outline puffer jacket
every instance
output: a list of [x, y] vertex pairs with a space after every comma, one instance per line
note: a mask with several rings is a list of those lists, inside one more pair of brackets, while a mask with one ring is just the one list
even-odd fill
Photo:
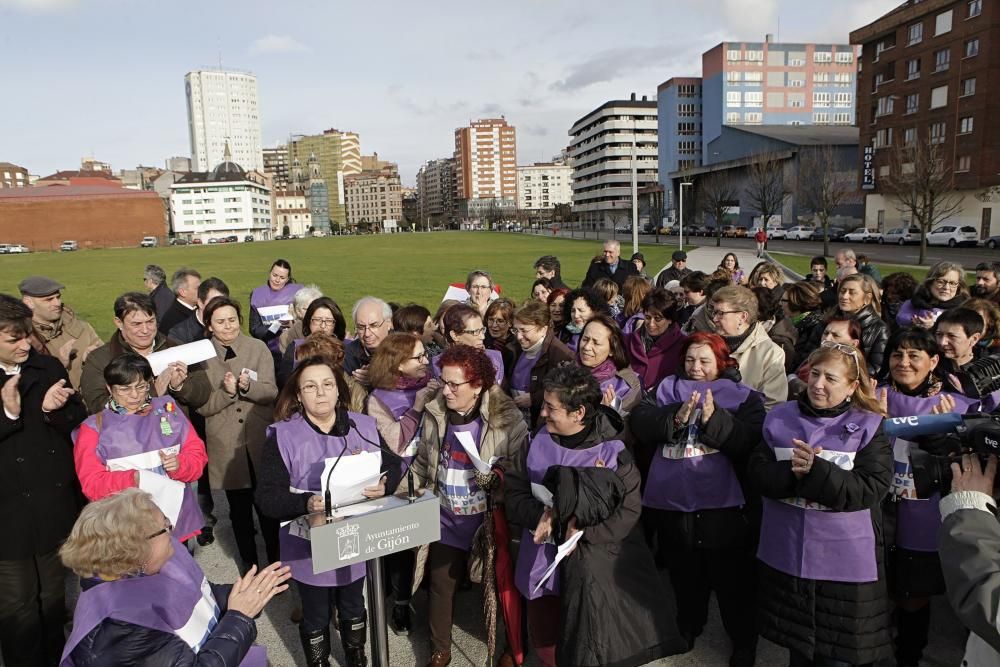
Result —
[[798, 369], [815, 348], [811, 344], [818, 328], [820, 338], [825, 327], [825, 320], [824, 313], [817, 309], [806, 314], [793, 323], [798, 333], [795, 345], [795, 353], [790, 364], [786, 357], [786, 372], [791, 373]]
[[[880, 318], [871, 305], [867, 305], [855, 313], [844, 313], [838, 309], [829, 314], [827, 321], [832, 318], [856, 319], [860, 325], [862, 330], [861, 350], [867, 363], [869, 373], [872, 377], [876, 377], [883, 363], [885, 349], [889, 336], [889, 327], [885, 321]], [[816, 327], [810, 340], [809, 351], [814, 350], [820, 347], [823, 331], [823, 327]]]

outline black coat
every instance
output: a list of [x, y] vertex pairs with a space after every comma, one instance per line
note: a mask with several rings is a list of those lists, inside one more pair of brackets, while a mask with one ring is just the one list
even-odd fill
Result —
[[[225, 611], [225, 605], [232, 586], [210, 584], [215, 597], [224, 613], [197, 655], [178, 635], [121, 621], [106, 619], [84, 637], [71, 653], [76, 667], [103, 667], [109, 665], [140, 665], [147, 667], [237, 667], [256, 640], [257, 632], [254, 620], [237, 611]], [[95, 583], [85, 582], [84, 588], [92, 587]]]
[[810, 354], [815, 350], [814, 341], [821, 339], [822, 332], [825, 327], [825, 317], [823, 311], [815, 310], [810, 312], [794, 325], [798, 333], [790, 371], [787, 363], [789, 358], [786, 354], [786, 371], [791, 373], [798, 369]]
[[821, 503], [836, 512], [870, 511], [876, 542], [876, 554], [879, 576], [877, 581], [868, 583], [833, 582], [798, 578], [759, 563], [758, 596], [761, 634], [772, 641], [810, 657], [817, 655], [854, 664], [870, 663], [887, 658], [892, 654], [889, 632], [889, 604], [883, 564], [883, 533], [880, 506], [891, 484], [893, 465], [892, 450], [880, 430], [869, 444], [857, 452], [852, 470], [846, 471], [818, 457], [814, 459], [812, 470], [799, 481], [792, 473], [790, 461], [777, 461], [768, 444], [763, 442], [750, 457], [747, 473], [750, 483], [762, 496], [774, 499], [800, 497]]
[[169, 331], [177, 325], [189, 319], [195, 319], [195, 310], [187, 307], [176, 298], [168, 310], [163, 314], [157, 316], [158, 324], [158, 330], [161, 334], [168, 335]]
[[167, 333], [168, 338], [182, 344], [186, 344], [209, 338], [205, 331], [205, 326], [198, 319], [196, 314], [174, 325]]
[[158, 320], [167, 312], [175, 301], [176, 297], [172, 291], [165, 283], [161, 283], [149, 294], [153, 301]]
[[627, 278], [639, 274], [633, 263], [624, 257], [620, 257], [615, 273], [611, 274], [609, 265], [602, 261], [594, 262], [590, 265], [581, 287], [592, 287], [596, 281], [602, 278], [607, 278], [613, 280], [618, 286], [620, 294], [623, 291], [624, 283]]
[[662, 271], [656, 279], [656, 287], [665, 288], [667, 283], [673, 280], [677, 280], [679, 281], [692, 272], [690, 268], [678, 269], [672, 264]]
[[371, 359], [371, 355], [363, 345], [359, 337], [345, 344], [344, 349], [345, 356], [343, 365], [344, 371], [347, 375], [351, 375], [354, 371], [367, 366]]
[[[862, 330], [861, 348], [867, 363], [869, 374], [874, 377], [878, 375], [883, 363], [884, 353], [889, 336], [889, 328], [885, 321], [880, 318], [871, 305], [867, 305], [857, 312], [848, 315], [843, 313], [839, 309], [827, 315], [826, 321], [832, 318], [852, 318], [857, 320]], [[809, 351], [819, 348], [824, 327], [817, 326], [814, 330], [808, 346]]]
[[[43, 397], [50, 387], [60, 380], [69, 381], [66, 371], [57, 358], [36, 354], [33, 350], [28, 359], [22, 364], [18, 389], [21, 396], [21, 412], [18, 419], [10, 420], [0, 407], [0, 533], [5, 537], [0, 544], [0, 560], [22, 560], [56, 550], [69, 533], [83, 503], [74, 463], [71, 433], [88, 415], [79, 394], [73, 394], [63, 408], [49, 413], [42, 413]], [[0, 369], [0, 386], [7, 382], [8, 375]]]

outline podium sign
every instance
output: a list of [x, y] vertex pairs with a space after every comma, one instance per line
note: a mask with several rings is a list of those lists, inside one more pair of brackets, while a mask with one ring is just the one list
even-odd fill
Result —
[[[314, 522], [319, 518], [323, 523], [309, 527], [309, 538], [311, 542], [313, 568], [315, 574], [371, 560], [440, 540], [440, 504], [437, 496], [426, 490], [411, 504], [405, 497], [387, 496], [347, 507], [350, 516], [334, 516], [328, 522], [321, 514], [300, 518]], [[368, 512], [361, 513], [365, 508], [371, 508]]]

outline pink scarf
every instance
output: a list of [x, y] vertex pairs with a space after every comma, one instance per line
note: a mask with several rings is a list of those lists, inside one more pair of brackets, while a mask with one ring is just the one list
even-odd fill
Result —
[[596, 367], [591, 369], [592, 376], [600, 383], [607, 381], [614, 377], [617, 372], [617, 369], [613, 361], [610, 357]]
[[430, 377], [429, 373], [420, 378], [412, 378], [401, 375], [397, 382], [396, 387], [397, 390], [405, 390], [422, 389], [428, 384]]

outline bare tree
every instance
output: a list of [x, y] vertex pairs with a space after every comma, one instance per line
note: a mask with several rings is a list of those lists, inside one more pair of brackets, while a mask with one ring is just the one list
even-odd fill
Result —
[[940, 222], [960, 212], [962, 208], [962, 197], [955, 191], [952, 165], [947, 165], [941, 144], [933, 144], [928, 141], [916, 141], [909, 145], [896, 144], [890, 154], [888, 176], [883, 177], [881, 185], [883, 192], [894, 199], [894, 205], [899, 212], [910, 216], [910, 223], [920, 228], [920, 249], [918, 263], [923, 265], [926, 254], [926, 234]]
[[712, 217], [715, 221], [715, 231], [717, 248], [721, 246], [723, 223], [724, 217], [729, 208], [737, 203], [739, 199], [739, 189], [731, 178], [724, 172], [718, 172], [704, 177], [697, 182], [696, 207], [703, 215]]
[[753, 156], [753, 161], [747, 168], [747, 179], [744, 191], [748, 202], [753, 210], [760, 214], [762, 226], [765, 230], [772, 217], [778, 214], [782, 211], [785, 198], [789, 193], [784, 176], [784, 161], [775, 154], [767, 152]]
[[829, 255], [829, 222], [836, 209], [857, 196], [857, 170], [843, 170], [837, 160], [833, 147], [828, 145], [801, 154], [798, 178], [798, 196], [803, 208], [814, 214], [819, 221], [823, 232], [823, 255]]

